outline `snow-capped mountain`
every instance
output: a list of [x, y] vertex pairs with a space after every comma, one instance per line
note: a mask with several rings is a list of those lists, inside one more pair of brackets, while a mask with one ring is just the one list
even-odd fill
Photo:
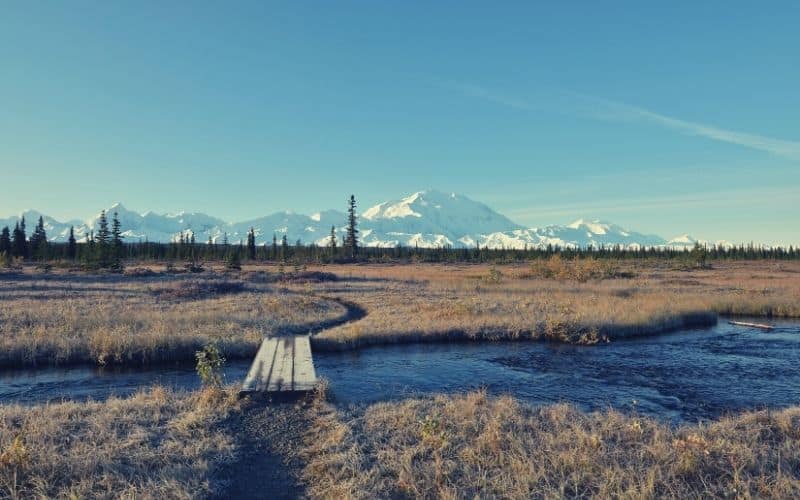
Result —
[[[618, 245], [625, 248], [662, 247], [691, 248], [697, 240], [685, 234], [669, 241], [659, 236], [631, 231], [609, 222], [580, 219], [565, 225], [552, 225], [540, 228], [527, 228], [514, 222], [483, 204], [458, 194], [428, 190], [414, 193], [406, 197], [378, 204], [363, 211], [358, 218], [362, 245], [373, 247], [403, 246], [473, 248], [478, 245], [485, 248], [543, 248], [549, 245], [562, 247], [613, 246]], [[180, 212], [172, 214], [138, 213], [116, 203], [106, 210], [109, 220], [116, 212], [126, 241], [174, 242], [181, 234], [193, 234], [198, 243], [227, 240], [233, 244], [243, 240], [252, 226], [258, 244], [271, 243], [273, 236], [281, 239], [285, 234], [291, 245], [298, 241], [323, 245], [328, 244], [331, 227], [335, 226], [339, 243], [343, 240], [347, 214], [336, 210], [325, 210], [309, 216], [292, 212], [280, 212], [246, 221], [231, 223], [200, 212]], [[76, 239], [83, 240], [98, 227], [99, 213], [84, 222], [76, 220], [61, 222], [33, 210], [23, 212], [29, 233], [42, 215], [48, 236], [53, 241], [66, 241], [73, 225]], [[0, 227], [7, 225], [12, 229], [19, 217], [0, 219]]]
[[402, 199], [381, 203], [366, 210], [361, 214], [362, 240], [365, 245], [385, 247], [401, 245], [426, 247], [451, 246], [465, 246], [464, 239], [474, 240], [488, 234], [524, 228], [483, 204], [454, 193], [448, 194], [433, 190], [416, 192]]

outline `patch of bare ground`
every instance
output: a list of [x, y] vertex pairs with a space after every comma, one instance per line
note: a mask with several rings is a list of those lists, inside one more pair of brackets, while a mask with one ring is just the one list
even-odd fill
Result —
[[235, 392], [209, 389], [191, 394], [177, 393], [157, 386], [127, 398], [111, 398], [103, 402], [63, 402], [30, 407], [15, 405], [0, 405], [0, 498], [135, 498], [150, 499], [203, 497], [213, 492], [211, 476], [218, 466], [234, 457], [235, 444], [231, 435], [218, 425], [237, 405]]
[[264, 394], [250, 396], [243, 404], [242, 411], [231, 415], [224, 423], [227, 432], [232, 436], [236, 444], [236, 459], [222, 467], [215, 476], [215, 482], [221, 484], [215, 497], [220, 498], [255, 499], [263, 498], [278, 499], [293, 499], [307, 496], [302, 477], [304, 463], [298, 454], [305, 433], [311, 424], [310, 408], [312, 403], [310, 397], [287, 398], [282, 400], [275, 400]]
[[527, 406], [510, 397], [491, 398], [481, 391], [462, 395], [434, 397], [374, 404], [363, 410], [343, 414], [321, 400], [316, 406], [314, 420], [306, 435], [302, 452], [306, 465], [303, 472], [311, 497], [330, 499], [355, 498], [677, 498], [797, 498], [800, 494], [800, 408], [745, 413], [702, 424], [675, 428], [651, 419], [609, 411], [586, 414], [566, 404], [537, 407]]

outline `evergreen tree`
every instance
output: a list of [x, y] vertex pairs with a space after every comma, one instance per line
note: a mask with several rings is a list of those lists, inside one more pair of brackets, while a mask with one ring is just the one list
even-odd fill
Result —
[[10, 233], [8, 226], [5, 226], [0, 233], [0, 254], [11, 255], [11, 249], [12, 249]]
[[354, 195], [351, 195], [348, 205], [348, 225], [344, 245], [348, 252], [351, 259], [355, 259], [358, 252], [358, 233], [357, 226], [356, 203]]
[[251, 260], [255, 260], [256, 256], [256, 251], [255, 236], [253, 227], [251, 227], [247, 235], [247, 246], [248, 258]]
[[276, 260], [277, 258], [278, 250], [277, 252], [278, 247], [277, 242], [277, 238], [275, 233], [273, 233], [272, 248], [272, 260]]
[[102, 267], [108, 266], [110, 253], [110, 233], [107, 218], [104, 210], [101, 212], [98, 224], [98, 233], [94, 236], [95, 252], [95, 257], [98, 264]]
[[333, 258], [335, 257], [337, 246], [337, 242], [335, 230], [335, 226], [332, 225], [331, 228], [330, 236], [328, 245], [330, 253], [330, 257]]
[[74, 236], [74, 228], [72, 225], [70, 228], [69, 236], [67, 244], [66, 254], [67, 258], [71, 260], [75, 260], [77, 253], [77, 245], [76, 240]]
[[118, 272], [122, 272], [122, 267], [123, 247], [121, 227], [117, 212], [114, 212], [112, 223], [112, 228], [111, 233], [112, 237], [111, 244], [111, 261], [110, 265], [112, 270]]
[[288, 243], [286, 234], [284, 233], [281, 243], [281, 260], [286, 260], [288, 256]]
[[17, 222], [11, 236], [11, 254], [13, 257], [24, 258], [26, 254], [27, 246], [25, 234], [23, 227], [21, 227], [19, 222]]
[[241, 270], [240, 247], [234, 247], [229, 249], [226, 258], [226, 268], [232, 270]]
[[21, 246], [21, 252], [20, 256], [26, 259], [29, 255], [29, 251], [30, 249], [27, 241], [26, 224], [25, 218], [23, 214], [20, 222], [20, 226], [21, 240], [20, 238]]
[[123, 244], [122, 240], [123, 238], [121, 229], [121, 225], [118, 217], [118, 213], [116, 211], [113, 216], [112, 223], [112, 243], [116, 253], [117, 251], [117, 257], [121, 257]]
[[41, 260], [47, 260], [47, 238], [42, 216], [40, 216], [30, 239], [29, 245], [31, 254], [34, 258]]

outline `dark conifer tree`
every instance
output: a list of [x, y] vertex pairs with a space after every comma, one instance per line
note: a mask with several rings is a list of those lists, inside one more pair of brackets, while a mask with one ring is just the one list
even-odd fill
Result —
[[19, 258], [24, 258], [26, 253], [26, 247], [25, 234], [23, 229], [21, 229], [19, 222], [17, 222], [11, 236], [11, 256]]
[[241, 245], [238, 247], [233, 247], [228, 250], [226, 257], [226, 267], [231, 270], [241, 270], [241, 259], [240, 255]]
[[273, 233], [272, 248], [272, 260], [277, 260], [278, 252], [277, 238], [275, 233]]
[[354, 195], [351, 195], [348, 205], [348, 222], [346, 236], [344, 244], [345, 248], [346, 248], [351, 259], [355, 259], [358, 252], [358, 233], [357, 226], [356, 203]]
[[0, 233], [0, 254], [4, 254], [10, 257], [12, 247], [11, 243], [11, 239], [10, 232], [8, 226], [5, 226]]
[[330, 253], [330, 257], [333, 258], [336, 256], [337, 242], [335, 230], [335, 226], [332, 225], [331, 228], [330, 236], [328, 245]]
[[47, 238], [42, 216], [40, 216], [30, 239], [29, 245], [30, 247], [30, 252], [33, 257], [39, 260], [46, 260], [48, 256], [47, 247]]
[[113, 271], [117, 272], [121, 272], [123, 268], [122, 264], [123, 252], [123, 247], [121, 225], [118, 217], [118, 213], [114, 212], [112, 220], [111, 239], [111, 252], [110, 266]]
[[116, 258], [121, 258], [122, 256], [123, 243], [122, 239], [123, 239], [120, 222], [118, 217], [118, 213], [116, 211], [113, 216], [112, 223], [112, 242]]
[[67, 258], [71, 260], [75, 260], [77, 253], [77, 243], [74, 234], [74, 227], [71, 225], [67, 244], [66, 253]]
[[19, 225], [21, 237], [20, 242], [21, 253], [20, 256], [24, 258], [28, 258], [30, 249], [29, 247], [26, 230], [26, 223], [24, 215], [21, 218], [20, 225]]
[[107, 218], [104, 209], [100, 215], [97, 234], [94, 237], [98, 255], [98, 259], [102, 265], [106, 265], [109, 256], [110, 234]]
[[247, 246], [248, 258], [251, 260], [255, 260], [256, 256], [256, 250], [254, 229], [255, 228], [251, 227], [247, 235]]
[[281, 260], [286, 260], [288, 256], [288, 243], [286, 234], [284, 233], [281, 243]]

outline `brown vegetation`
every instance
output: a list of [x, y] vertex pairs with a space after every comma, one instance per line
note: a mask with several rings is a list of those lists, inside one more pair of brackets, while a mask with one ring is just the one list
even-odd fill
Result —
[[241, 282], [220, 280], [199, 281], [176, 278], [155, 281], [121, 278], [112, 280], [89, 276], [59, 277], [45, 279], [32, 278], [0, 280], [0, 366], [74, 363], [79, 362], [102, 364], [139, 364], [181, 360], [193, 362], [197, 349], [210, 342], [215, 342], [228, 359], [254, 356], [263, 337], [293, 331], [306, 332], [311, 328], [346, 316], [347, 311], [341, 304], [307, 294], [287, 293], [265, 287], [245, 289]]
[[307, 433], [302, 453], [307, 461], [304, 473], [312, 497], [323, 498], [536, 498], [709, 498], [796, 498], [800, 493], [800, 408], [746, 413], [701, 425], [688, 425], [675, 429], [655, 420], [608, 411], [587, 414], [565, 404], [533, 408], [508, 397], [490, 398], [482, 391], [464, 395], [436, 397], [375, 404], [354, 415], [345, 416], [321, 401], [317, 406], [314, 423]]
[[179, 275], [148, 277], [142, 266], [141, 277], [114, 277], [56, 273], [46, 276], [32, 269], [0, 278], [0, 366], [89, 362], [103, 364], [135, 364], [192, 359], [197, 348], [214, 340], [228, 359], [252, 356], [263, 336], [301, 330], [349, 317], [343, 304], [319, 297], [333, 297], [365, 309], [365, 318], [325, 330], [313, 338], [314, 349], [350, 349], [372, 344], [458, 340], [514, 340], [537, 339], [589, 344], [629, 336], [655, 334], [684, 327], [715, 324], [717, 314], [800, 317], [800, 264], [793, 262], [714, 262], [710, 267], [686, 269], [669, 261], [603, 261], [592, 259], [569, 261], [556, 258], [524, 265], [338, 265], [280, 274], [280, 266], [246, 264], [241, 273], [225, 273], [220, 265], [207, 264], [203, 280]]
[[664, 261], [642, 262], [603, 262], [590, 259], [572, 262], [553, 259], [532, 265], [482, 266], [466, 265], [344, 266], [337, 268], [338, 274], [360, 278], [347, 285], [327, 288], [366, 308], [368, 314], [364, 319], [327, 330], [313, 339], [315, 349], [345, 349], [372, 344], [453, 340], [494, 340], [545, 339], [569, 342], [590, 343], [629, 336], [654, 334], [691, 326], [705, 326], [716, 323], [716, 314], [800, 317], [800, 277], [797, 263], [750, 262], [746, 263], [715, 263], [713, 268], [685, 271]]
[[125, 399], [112, 398], [104, 402], [67, 402], [30, 407], [15, 405], [0, 405], [0, 498], [192, 498], [208, 494], [212, 487], [208, 477], [220, 463], [230, 460], [234, 452], [234, 439], [217, 425], [236, 404], [234, 394], [212, 389], [188, 395], [155, 387]]

